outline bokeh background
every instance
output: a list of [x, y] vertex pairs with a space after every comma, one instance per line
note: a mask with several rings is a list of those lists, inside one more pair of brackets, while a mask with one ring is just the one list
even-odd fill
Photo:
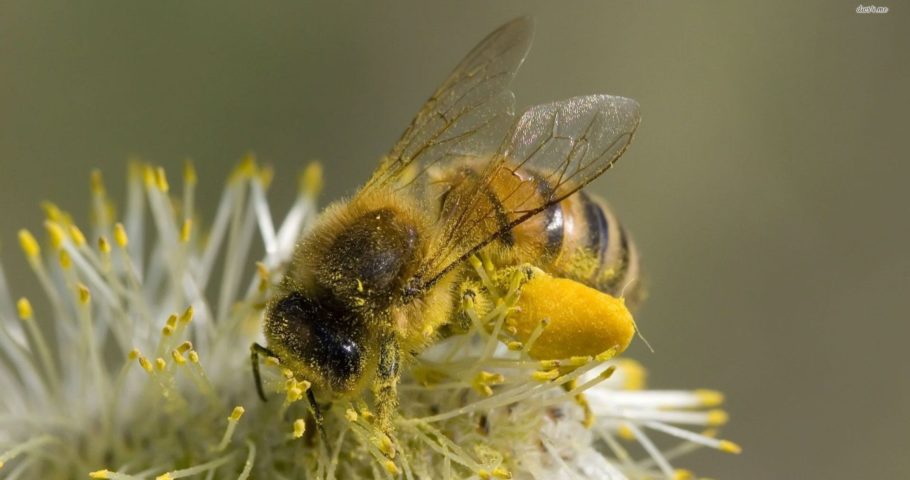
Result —
[[418, 107], [468, 49], [499, 24], [522, 13], [536, 16], [536, 43], [514, 86], [522, 106], [588, 93], [611, 93], [638, 99], [644, 120], [635, 143], [617, 167], [591, 188], [611, 201], [642, 247], [651, 296], [637, 320], [656, 352], [636, 346], [632, 353], [649, 367], [651, 386], [666, 388], [712, 387], [727, 392], [732, 421], [723, 434], [745, 446], [741, 457], [702, 450], [679, 463], [703, 475], [721, 478], [910, 478], [910, 375], [906, 353], [910, 329], [910, 254], [907, 183], [910, 176], [910, 16], [906, 2], [888, 0], [889, 14], [857, 15], [855, 1], [763, 2], [366, 2], [39, 2], [3, 0], [0, 4], [0, 251], [17, 295], [40, 295], [16, 245], [16, 231], [23, 226], [41, 232], [40, 200], [51, 198], [87, 222], [89, 171], [101, 167], [115, 198], [122, 190], [127, 158], [134, 154], [177, 171], [187, 157], [200, 169], [202, 205], [212, 207], [225, 175], [241, 155], [251, 150], [279, 171], [270, 196], [279, 207], [289, 204], [295, 188], [294, 174], [309, 158], [323, 159], [327, 168], [327, 199], [350, 194], [400, 133]]

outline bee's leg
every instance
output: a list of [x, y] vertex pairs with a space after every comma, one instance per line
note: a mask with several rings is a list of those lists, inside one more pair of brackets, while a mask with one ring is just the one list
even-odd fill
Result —
[[316, 400], [315, 396], [313, 393], [312, 389], [307, 389], [307, 398], [311, 408], [312, 408], [315, 422], [323, 443], [327, 450], [331, 451], [324, 425], [324, 418], [320, 407]]
[[379, 356], [378, 375], [374, 385], [374, 395], [376, 403], [377, 417], [377, 425], [382, 432], [389, 433], [393, 430], [392, 424], [393, 418], [397, 411], [398, 405], [397, 385], [400, 378], [399, 364], [400, 360], [400, 347], [394, 334], [387, 334], [381, 339]]
[[276, 354], [267, 348], [257, 343], [253, 343], [250, 348], [252, 369], [254, 380], [258, 394], [262, 401], [268, 402], [263, 389], [260, 372], [259, 356], [260, 354], [278, 358]]

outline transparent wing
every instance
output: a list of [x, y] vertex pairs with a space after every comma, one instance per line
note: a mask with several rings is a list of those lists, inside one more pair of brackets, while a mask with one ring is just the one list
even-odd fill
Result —
[[533, 34], [533, 25], [529, 18], [522, 17], [503, 25], [484, 39], [468, 54], [424, 105], [364, 188], [367, 189], [382, 185], [411, 183], [433, 166], [447, 159], [488, 154], [494, 151], [505, 134], [514, 115], [514, 96], [508, 87], [528, 52]]
[[498, 238], [502, 238], [518, 225], [576, 192], [613, 166], [629, 145], [640, 121], [638, 103], [631, 99], [605, 95], [592, 95], [531, 107], [514, 123], [496, 153], [483, 165], [466, 162], [460, 180], [450, 183], [444, 195], [440, 215], [441, 233], [434, 251], [421, 276], [430, 284], [478, 250]]

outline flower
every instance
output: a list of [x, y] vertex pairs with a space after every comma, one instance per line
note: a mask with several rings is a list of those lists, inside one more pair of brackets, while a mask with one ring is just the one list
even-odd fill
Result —
[[[248, 157], [230, 175], [211, 224], [196, 214], [194, 199], [197, 176], [192, 164], [187, 164], [180, 196], [172, 193], [164, 170], [137, 163], [130, 168], [124, 213], [119, 218], [97, 171], [92, 176], [92, 227], [88, 235], [59, 206], [45, 203], [47, 242], [41, 245], [30, 231], [19, 231], [20, 244], [46, 298], [13, 300], [0, 264], [0, 468], [5, 478], [106, 478], [111, 479], [244, 478], [639, 478], [686, 476], [669, 462], [700, 445], [738, 453], [736, 444], [714, 438], [713, 428], [726, 420], [726, 413], [714, 409], [723, 399], [714, 391], [644, 391], [644, 369], [631, 359], [613, 358], [616, 350], [558, 361], [533, 361], [527, 353], [532, 344], [504, 343], [497, 338], [520, 292], [513, 286], [484, 314], [467, 298], [463, 310], [473, 323], [465, 334], [452, 336], [424, 352], [398, 385], [401, 402], [393, 436], [376, 429], [367, 401], [336, 402], [324, 412], [328, 445], [316, 435], [304, 397], [309, 384], [272, 358], [264, 359], [263, 382], [275, 401], [260, 402], [251, 379], [249, 345], [259, 339], [262, 310], [300, 235], [316, 216], [316, 198], [322, 183], [319, 164], [309, 165], [301, 176], [300, 194], [276, 229], [266, 194], [273, 174]], [[678, 446], [660, 450], [649, 436], [653, 432], [679, 439]], [[254, 240], [265, 253], [253, 269]], [[708, 429], [699, 433], [679, 425]]]

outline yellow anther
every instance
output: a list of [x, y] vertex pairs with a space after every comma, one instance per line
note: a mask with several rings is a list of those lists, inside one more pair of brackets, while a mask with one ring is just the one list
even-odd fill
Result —
[[197, 182], [197, 174], [193, 163], [191, 160], [187, 159], [184, 165], [183, 175], [184, 177], [184, 181], [186, 185], [195, 185]]
[[141, 355], [138, 357], [138, 361], [140, 365], [146, 372], [151, 373], [153, 372], [153, 367], [150, 361], [145, 357]]
[[623, 388], [627, 390], [635, 391], [644, 389], [646, 385], [647, 373], [643, 365], [636, 361], [631, 359], [619, 359], [619, 366], [624, 375]]
[[17, 304], [17, 308], [19, 317], [23, 320], [29, 320], [33, 318], [33, 309], [28, 299], [23, 297], [18, 300]]
[[696, 478], [692, 471], [682, 469], [675, 469], [672, 479], [675, 480], [693, 480]]
[[67, 270], [72, 267], [72, 260], [70, 256], [66, 250], [60, 250], [59, 255], [59, 261], [60, 265], [63, 269]]
[[599, 375], [602, 379], [609, 379], [613, 374], [616, 370], [616, 366], [612, 365], [610, 365], [607, 369], [603, 370]]
[[127, 234], [125, 229], [122, 223], [117, 222], [114, 227], [114, 239], [117, 244], [120, 248], [126, 248], [129, 242]]
[[169, 185], [166, 177], [166, 173], [163, 167], [158, 167], [155, 172], [155, 183], [159, 190], [163, 192], [169, 192]]
[[147, 188], [152, 188], [156, 186], [156, 176], [155, 171], [153, 167], [149, 165], [143, 165], [143, 179], [145, 184]]
[[492, 478], [490, 472], [484, 469], [482, 469], [477, 471], [477, 476], [482, 480], [489, 480]]
[[99, 237], [98, 244], [99, 251], [104, 254], [109, 254], [111, 250], [111, 246], [109, 242], [106, 238], [102, 236], [103, 237]]
[[77, 286], [79, 300], [82, 305], [86, 305], [90, 302], [91, 298], [91, 294], [89, 289], [83, 284], [79, 283]]
[[171, 473], [167, 473], [157, 476], [155, 480], [173, 480], [173, 477], [169, 474]]
[[199, 358], [198, 354], [195, 350], [191, 350], [188, 355], [191, 362], [195, 364], [199, 364]]
[[241, 180], [251, 178], [256, 174], [257, 169], [255, 157], [252, 153], [249, 153], [242, 158], [240, 163], [232, 173], [230, 177], [231, 181]]
[[156, 367], [158, 371], [163, 371], [166, 369], [167, 365], [166, 361], [163, 358], [159, 357], [155, 359], [155, 367]]
[[166, 325], [171, 327], [172, 328], [176, 327], [177, 322], [177, 318], [176, 314], [171, 314], [166, 321]]
[[323, 185], [323, 170], [321, 164], [318, 162], [311, 162], [305, 169], [300, 178], [300, 189], [305, 193], [311, 196], [316, 196], [321, 192]]
[[231, 421], [239, 421], [239, 420], [242, 416], [244, 414], [245, 410], [242, 406], [236, 406], [233, 410], [229, 417], [230, 422]]
[[285, 388], [286, 390], [290, 390], [298, 387], [298, 383], [296, 379], [297, 378], [291, 378], [287, 379], [285, 383]]
[[365, 421], [369, 423], [373, 423], [375, 416], [368, 410], [362, 409], [361, 411], [361, 415]]
[[521, 342], [516, 341], [512, 341], [507, 344], [507, 348], [512, 351], [520, 351], [524, 348], [524, 344]]
[[345, 412], [345, 417], [348, 421], [353, 423], [357, 421], [359, 416], [355, 410], [348, 408]]
[[[276, 357], [270, 356], [266, 358], [265, 363], [268, 365], [277, 367], [280, 363], [280, 360]], [[289, 370], [285, 369], [289, 372], [291, 371]], [[293, 373], [290, 374], [293, 375]]]
[[364, 287], [362, 281], [359, 279], [356, 280], [357, 284], [357, 291], [362, 293], [363, 291], [364, 293]]
[[598, 354], [594, 358], [598, 361], [606, 361], [611, 359], [615, 357], [618, 351], [618, 347], [614, 346]]
[[498, 373], [493, 373], [485, 371], [480, 371], [475, 379], [477, 382], [486, 384], [497, 385], [502, 383], [506, 380], [503, 375]]
[[179, 365], [184, 365], [186, 362], [186, 358], [179, 351], [175, 349], [176, 350], [172, 350], [171, 355], [175, 362]]
[[492, 475], [496, 478], [506, 480], [512, 479], [512, 475], [510, 471], [502, 467], [497, 467], [492, 471]]
[[293, 403], [300, 400], [302, 398], [304, 391], [297, 387], [287, 389], [286, 399], [288, 403]]
[[93, 479], [110, 479], [112, 472], [106, 469], [94, 471], [89, 473], [89, 477]]
[[702, 405], [707, 407], [711, 407], [719, 405], [723, 403], [725, 399], [723, 393], [715, 390], [701, 389], [696, 389], [695, 393]]
[[48, 232], [51, 244], [53, 248], [57, 249], [61, 248], [65, 240], [66, 236], [65, 232], [61, 226], [55, 222], [48, 220], [44, 222], [45, 228]]
[[270, 167], [264, 167], [259, 170], [257, 178], [264, 189], [269, 187], [274, 176], [274, 170]]
[[191, 342], [187, 340], [180, 344], [180, 345], [175, 349], [182, 354], [187, 352], [192, 349], [193, 346]]
[[293, 438], [300, 438], [304, 435], [305, 431], [305, 421], [302, 419], [296, 419], [293, 424]]
[[729, 415], [723, 410], [718, 409], [714, 409], [707, 412], [707, 422], [709, 426], [718, 426], [723, 425], [727, 423], [729, 419]]
[[380, 432], [376, 436], [375, 444], [383, 454], [390, 458], [394, 458], [395, 454], [395, 450], [394, 445], [391, 440], [389, 436], [384, 433]]
[[540, 369], [545, 370], [549, 370], [557, 368], [562, 364], [559, 360], [542, 360], [538, 362]]
[[184, 243], [188, 242], [190, 238], [192, 231], [192, 219], [188, 218], [183, 222], [180, 233], [180, 241]]
[[71, 224], [69, 227], [69, 235], [73, 242], [77, 247], [83, 247], [86, 243], [86, 239], [82, 231], [75, 225]]
[[47, 219], [54, 221], [61, 221], [64, 216], [62, 212], [57, 205], [52, 202], [48, 201], [42, 201], [40, 205], [45, 212]]
[[394, 461], [390, 460], [386, 460], [384, 463], [384, 467], [387, 472], [392, 475], [397, 475], [401, 472], [397, 466]]
[[532, 373], [532, 378], [539, 381], [548, 381], [553, 380], [559, 377], [559, 369], [553, 369], [546, 371], [536, 371]]
[[593, 360], [593, 356], [574, 356], [570, 357], [566, 363], [567, 366], [573, 366], [575, 367], [584, 365], [591, 362]]
[[179, 321], [184, 324], [190, 322], [194, 315], [194, 309], [191, 304], [179, 317]]
[[20, 245], [22, 249], [29, 258], [36, 258], [40, 256], [41, 249], [38, 243], [32, 234], [27, 229], [23, 229], [18, 231], [18, 234]]
[[91, 172], [90, 176], [90, 180], [91, 188], [92, 192], [96, 194], [102, 194], [106, 191], [103, 182], [103, 178], [101, 172], [96, 169]]
[[141, 353], [138, 348], [133, 348], [128, 354], [128, 359], [131, 360], [135, 360], [139, 357]]
[[718, 448], [721, 450], [729, 453], [738, 454], [742, 453], [742, 447], [734, 442], [727, 440], [720, 440]]

